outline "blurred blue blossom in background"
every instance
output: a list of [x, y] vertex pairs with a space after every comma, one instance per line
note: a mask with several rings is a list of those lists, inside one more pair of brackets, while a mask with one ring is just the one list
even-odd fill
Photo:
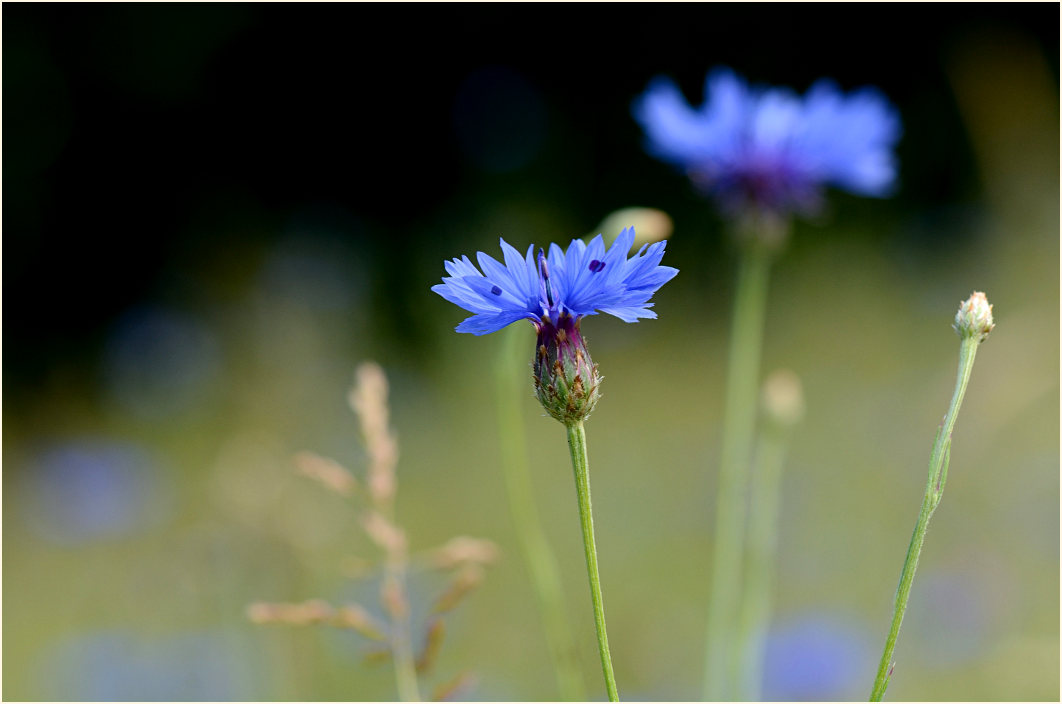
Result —
[[648, 153], [683, 169], [700, 192], [714, 196], [727, 212], [739, 212], [752, 206], [778, 214], [793, 212], [812, 214], [821, 206], [821, 189], [829, 184], [862, 196], [887, 196], [894, 184], [897, 168], [892, 150], [902, 131], [898, 112], [878, 90], [866, 87], [845, 96], [833, 82], [823, 79], [814, 84], [803, 99], [785, 88], [754, 88], [727, 68], [716, 68], [708, 74], [705, 86], [705, 102], [699, 110], [690, 107], [673, 81], [657, 76], [633, 105], [633, 115], [646, 132]]
[[764, 701], [801, 701], [858, 700], [863, 694], [869, 673], [873, 672], [874, 652], [869, 633], [837, 615], [816, 612], [807, 614], [774, 626], [767, 640], [764, 691]]
[[94, 438], [62, 442], [45, 447], [33, 462], [33, 471], [25, 474], [27, 485], [22, 511], [27, 526], [38, 536], [53, 543], [70, 545], [127, 534], [165, 521], [172, 512], [173, 504], [172, 478], [153, 459], [146, 450], [136, 445]]
[[203, 701], [239, 699], [246, 691], [247, 664], [221, 631], [195, 631], [150, 638], [119, 629], [80, 633], [59, 641], [40, 668], [43, 689], [55, 700], [120, 701]]

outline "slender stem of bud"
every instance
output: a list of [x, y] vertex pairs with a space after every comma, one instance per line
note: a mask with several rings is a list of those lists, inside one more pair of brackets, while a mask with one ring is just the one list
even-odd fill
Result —
[[618, 702], [619, 698], [607, 638], [603, 602], [601, 592], [593, 527], [588, 462], [583, 421], [579, 420], [566, 424], [568, 441], [575, 477], [588, 574], [591, 592], [600, 657], [610, 702]]
[[496, 365], [497, 408], [503, 472], [507, 488], [511, 513], [542, 614], [549, 654], [552, 661], [561, 698], [568, 701], [585, 701], [585, 684], [578, 663], [576, 648], [564, 602], [564, 595], [556, 559], [542, 528], [534, 497], [528, 465], [526, 444], [519, 401], [526, 385], [527, 364], [526, 360], [527, 330], [512, 325], [505, 332]]
[[761, 432], [757, 443], [756, 460], [750, 488], [750, 505], [755, 509], [750, 516], [744, 594], [739, 617], [738, 636], [739, 651], [745, 665], [737, 693], [739, 701], [760, 701], [767, 633], [771, 616], [771, 600], [778, 531], [778, 519], [781, 500], [781, 479], [789, 442], [789, 429], [768, 422]]
[[707, 626], [707, 646], [704, 677], [704, 700], [709, 701], [728, 700], [740, 676], [740, 660], [735, 652], [736, 615], [739, 611], [746, 502], [758, 397], [758, 380], [771, 255], [764, 247], [746, 246], [741, 254], [730, 341], [720, 468], [717, 493], [715, 543]]
[[980, 337], [969, 336], [962, 339], [959, 366], [956, 385], [950, 405], [942, 425], [938, 431], [931, 455], [925, 493], [916, 525], [909, 545], [895, 597], [893, 617], [869, 701], [881, 701], [891, 677], [892, 658], [900, 628], [906, 608], [930, 518], [941, 499], [950, 458], [950, 442], [958, 411], [963, 399], [972, 370]]

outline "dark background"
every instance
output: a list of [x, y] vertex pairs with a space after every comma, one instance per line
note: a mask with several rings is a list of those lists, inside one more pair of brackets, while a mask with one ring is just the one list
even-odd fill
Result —
[[[4, 155], [5, 329], [12, 341], [3, 360], [10, 390], [37, 383], [56, 359], [92, 348], [95, 333], [126, 306], [159, 293], [159, 282], [173, 270], [197, 275], [255, 239], [268, 240], [292, 213], [308, 203], [338, 219], [354, 212], [374, 233], [349, 233], [353, 243], [382, 258], [387, 294], [375, 309], [387, 333], [409, 337], [407, 309], [422, 272], [403, 265], [403, 251], [438, 244], [438, 234], [420, 225], [432, 215], [499, 192], [529, 190], [587, 224], [628, 202], [653, 202], [670, 212], [689, 207], [689, 193], [641, 151], [638, 127], [628, 118], [630, 101], [658, 72], [673, 75], [697, 105], [707, 63], [737, 66], [749, 79], [805, 89], [819, 75], [830, 75], [846, 89], [873, 82], [902, 107], [908, 127], [900, 149], [903, 184], [895, 205], [902, 212], [969, 200], [979, 188], [968, 146], [940, 60], [951, 41], [978, 28], [1010, 27], [1031, 37], [1047, 57], [1058, 55], [1057, 8], [1051, 4], [601, 5], [323, 4], [308, 8], [284, 4], [48, 4], [11, 4], [4, 9]], [[458, 113], [470, 140], [494, 150], [547, 121], [550, 126], [531, 164], [487, 179], [464, 153]], [[507, 66], [543, 96], [518, 96], [458, 98], [469, 74], [486, 66]], [[504, 74], [483, 79], [489, 86], [504, 84]]]

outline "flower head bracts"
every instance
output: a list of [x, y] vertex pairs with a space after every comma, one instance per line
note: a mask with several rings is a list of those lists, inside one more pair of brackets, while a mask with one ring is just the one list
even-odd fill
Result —
[[548, 255], [531, 244], [524, 256], [502, 239], [500, 243], [504, 257], [504, 265], [482, 251], [476, 254], [482, 273], [466, 256], [444, 263], [449, 276], [431, 289], [451, 302], [475, 314], [457, 326], [456, 331], [481, 335], [494, 332], [520, 319], [527, 319], [539, 325], [546, 319], [556, 324], [563, 313], [576, 319], [601, 312], [613, 315], [627, 322], [635, 322], [640, 318], [655, 318], [650, 299], [653, 293], [677, 273], [677, 269], [659, 265], [667, 243], [663, 241], [644, 246], [631, 258], [626, 257], [634, 240], [634, 228], [626, 228], [606, 252], [601, 234], [587, 244], [578, 239], [572, 241], [566, 252], [554, 243], [550, 245]]
[[700, 192], [715, 196], [728, 211], [754, 206], [779, 214], [814, 211], [820, 206], [822, 189], [828, 184], [859, 195], [882, 197], [890, 192], [897, 172], [892, 150], [902, 131], [898, 113], [878, 90], [866, 87], [845, 96], [832, 81], [820, 80], [802, 98], [784, 88], [752, 88], [729, 69], [713, 69], [706, 80], [704, 105], [697, 110], [689, 106], [674, 82], [658, 76], [633, 106], [634, 117], [645, 129], [649, 154], [684, 169]]

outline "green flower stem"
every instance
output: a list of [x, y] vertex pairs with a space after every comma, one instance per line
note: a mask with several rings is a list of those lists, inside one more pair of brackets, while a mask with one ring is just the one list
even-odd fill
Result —
[[942, 424], [938, 431], [930, 459], [926, 488], [918, 519], [909, 545], [896, 593], [893, 618], [869, 701], [881, 701], [883, 697], [891, 676], [893, 652], [906, 608], [930, 518], [941, 500], [949, 465], [951, 436], [959, 409], [971, 374], [979, 341], [976, 337], [963, 337], [960, 350], [960, 360], [956, 386], [949, 408]]
[[582, 421], [575, 421], [566, 425], [568, 442], [574, 470], [590, 586], [594, 609], [595, 623], [602, 666], [610, 703], [619, 701], [607, 638], [603, 602], [602, 600], [592, 519], [589, 474], [584, 425]]
[[526, 331], [514, 326], [506, 330], [495, 368], [496, 375], [497, 407], [503, 471], [513, 520], [543, 618], [547, 644], [561, 697], [568, 701], [585, 701], [585, 685], [578, 661], [576, 648], [564, 602], [564, 595], [556, 559], [545, 536], [536, 506], [528, 465], [526, 441], [519, 401], [525, 390], [527, 379], [518, 372], [527, 370], [526, 347]]
[[767, 632], [771, 616], [772, 586], [777, 543], [782, 471], [788, 448], [789, 433], [777, 424], [769, 423], [761, 433], [757, 444], [756, 463], [750, 488], [750, 505], [755, 508], [750, 517], [744, 595], [739, 620], [739, 650], [744, 664], [738, 697], [741, 701], [760, 701]]
[[704, 700], [717, 701], [729, 699], [738, 679], [738, 659], [734, 651], [736, 625], [735, 619], [739, 609], [746, 500], [758, 398], [758, 380], [771, 255], [765, 248], [753, 244], [742, 249], [731, 330], [720, 467], [717, 494], [715, 544], [707, 627], [707, 647], [705, 663]]

